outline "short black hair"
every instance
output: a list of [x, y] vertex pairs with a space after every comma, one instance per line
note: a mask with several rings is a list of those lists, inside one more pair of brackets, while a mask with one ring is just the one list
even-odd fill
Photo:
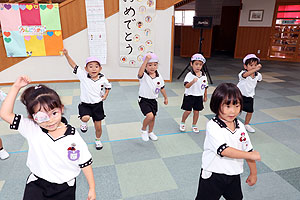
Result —
[[257, 58], [250, 58], [251, 59], [247, 59], [245, 62], [246, 67], [249, 63], [250, 64], [256, 62], [258, 65], [259, 61]]
[[212, 95], [210, 103], [210, 107], [211, 111], [218, 115], [220, 111], [221, 105], [224, 104], [224, 103], [228, 105], [232, 102], [233, 104], [234, 105], [238, 103], [240, 103], [241, 107], [240, 113], [242, 111], [243, 101], [242, 95], [239, 89], [235, 84], [231, 83], [223, 83], [219, 85], [218, 85], [216, 89], [214, 91]]
[[39, 105], [47, 110], [47, 109], [51, 110], [55, 108], [61, 108], [64, 106], [63, 105], [58, 94], [52, 89], [44, 85], [36, 85], [38, 86], [33, 86], [29, 87], [22, 93], [21, 97], [21, 101], [26, 107], [29, 118], [34, 118], [32, 117], [35, 112], [34, 110], [37, 105]]

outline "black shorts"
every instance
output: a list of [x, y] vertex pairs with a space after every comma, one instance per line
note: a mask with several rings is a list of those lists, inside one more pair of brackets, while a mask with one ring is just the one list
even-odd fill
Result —
[[154, 116], [155, 116], [158, 110], [158, 107], [156, 99], [149, 99], [141, 97], [140, 96], [138, 102], [141, 110], [144, 116], [145, 116], [149, 113], [152, 112]]
[[243, 106], [242, 110], [249, 113], [253, 113], [254, 111], [254, 107], [253, 109], [254, 105], [254, 98], [250, 97], [247, 97], [243, 96]]
[[91, 117], [92, 117], [93, 121], [100, 121], [104, 119], [105, 117], [103, 106], [103, 102], [101, 100], [101, 102], [93, 104], [89, 104], [82, 102], [78, 105], [79, 113], [79, 118], [81, 119], [83, 116], [88, 115]]
[[200, 111], [203, 110], [204, 106], [203, 108], [203, 96], [197, 96], [187, 95], [189, 96], [184, 95], [183, 99], [183, 103], [182, 104], [181, 109], [188, 111], [192, 111], [192, 109], [196, 111]]
[[198, 192], [196, 197], [195, 200], [219, 200], [222, 195], [225, 199], [232, 200], [242, 200], [243, 196], [241, 188], [241, 184], [240, 175], [229, 175], [214, 173], [208, 178], [204, 180], [201, 176], [202, 172], [202, 169], [201, 171], [198, 188]]
[[[31, 200], [35, 199], [42, 200], [54, 200], [52, 199], [59, 200], [75, 200], [76, 184], [76, 180], [75, 178], [75, 183], [71, 186], [68, 185], [68, 183], [56, 184], [58, 183], [52, 183], [45, 180], [36, 176], [34, 177], [38, 179], [26, 184], [25, 190], [24, 193], [23, 200]], [[31, 173], [28, 178], [29, 178], [31, 176], [35, 176]]]

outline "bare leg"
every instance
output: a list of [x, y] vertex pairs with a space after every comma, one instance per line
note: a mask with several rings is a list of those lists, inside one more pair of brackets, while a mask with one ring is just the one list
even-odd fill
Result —
[[153, 118], [151, 122], [149, 124], [149, 128], [148, 132], [151, 133], [153, 131], [155, 120], [155, 116], [153, 116]]
[[245, 124], [244, 122], [245, 125], [249, 124], [252, 117], [252, 113], [248, 113], [248, 111], [245, 118]]
[[191, 112], [192, 111], [185, 111], [182, 116], [182, 118], [181, 122], [184, 123], [185, 123], [186, 119], [187, 119]]
[[100, 139], [99, 138], [101, 137], [102, 133], [102, 124], [101, 126], [102, 122], [101, 124], [102, 121], [94, 121], [94, 123], [96, 138]]
[[194, 109], [193, 114], [193, 123], [191, 124], [196, 125], [199, 117], [199, 111], [195, 111]]
[[[148, 113], [147, 112], [145, 119], [144, 118], [143, 123], [142, 130], [145, 131], [146, 131], [148, 125], [150, 125], [150, 124], [154, 118], [154, 116], [152, 112]], [[154, 121], [153, 124], [154, 126]]]
[[0, 149], [3, 148], [2, 139], [0, 137]]
[[87, 123], [89, 121], [90, 117], [89, 115], [86, 115], [82, 117], [81, 120], [83, 122]]

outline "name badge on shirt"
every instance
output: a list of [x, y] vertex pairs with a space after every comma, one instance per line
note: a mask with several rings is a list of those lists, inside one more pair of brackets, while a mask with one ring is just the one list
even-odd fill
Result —
[[202, 83], [201, 88], [202, 90], [205, 89], [206, 85], [206, 82], [207, 81], [203, 80], [203, 85]]
[[248, 147], [249, 143], [249, 140], [248, 142], [245, 136], [245, 133], [243, 132], [242, 131], [241, 135], [240, 139], [239, 139], [242, 144], [242, 150], [246, 151]]
[[157, 89], [156, 87], [155, 92], [157, 95], [160, 91], [160, 82], [157, 82]]
[[74, 143], [73, 143], [70, 145], [72, 146], [67, 149], [68, 151], [68, 159], [72, 161], [75, 161], [79, 159], [80, 155], [80, 150], [76, 150], [75, 148], [76, 144]]

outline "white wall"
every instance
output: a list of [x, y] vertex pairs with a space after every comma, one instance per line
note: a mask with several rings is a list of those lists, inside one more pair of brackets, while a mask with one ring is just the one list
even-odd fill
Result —
[[[276, 0], [243, 0], [242, 3], [242, 8], [240, 16], [240, 21], [239, 26], [246, 26], [265, 27], [271, 27], [272, 25], [273, 16], [275, 7]], [[263, 21], [255, 22], [250, 22], [248, 21], [249, 17], [249, 11], [251, 10], [264, 10]]]
[[[15, 81], [18, 76], [26, 74], [34, 81], [44, 81], [67, 80], [73, 80], [78, 79], [73, 74], [64, 56], [53, 56], [49, 57], [31, 57], [1, 72], [0, 73], [0, 83], [10, 83]], [[119, 23], [119, 15], [118, 13], [106, 19], [107, 47], [107, 64], [103, 66], [102, 72], [108, 79], [137, 79], [137, 74], [138, 68], [128, 68], [119, 66], [119, 29], [118, 31]], [[173, 6], [165, 10], [156, 10], [155, 25], [156, 32], [155, 39], [156, 43], [155, 48], [155, 52], [158, 56], [160, 61], [159, 64], [159, 70], [165, 80], [170, 80], [171, 46], [172, 17], [174, 12], [174, 8]], [[84, 66], [85, 59], [89, 56], [87, 29], [86, 29], [64, 40], [64, 47], [68, 49], [69, 53], [78, 65]]]

